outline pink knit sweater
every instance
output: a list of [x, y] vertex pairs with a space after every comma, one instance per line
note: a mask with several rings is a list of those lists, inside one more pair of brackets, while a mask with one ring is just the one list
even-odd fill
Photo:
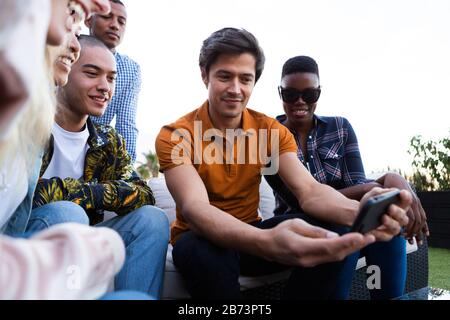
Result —
[[115, 231], [105, 228], [94, 228], [76, 224], [62, 224], [53, 227], [28, 240], [22, 239], [13, 239], [8, 237], [0, 236], [0, 299], [23, 299], [27, 300], [40, 299], [97, 299], [105, 293], [114, 276], [122, 267], [125, 256], [125, 251], [123, 243], [120, 237]]

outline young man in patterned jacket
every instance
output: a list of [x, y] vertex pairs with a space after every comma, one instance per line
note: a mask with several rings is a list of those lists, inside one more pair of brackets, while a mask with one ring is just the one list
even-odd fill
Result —
[[[89, 116], [101, 116], [112, 99], [117, 71], [114, 56], [102, 42], [91, 36], [81, 36], [79, 40], [82, 48], [80, 58], [73, 66], [66, 86], [58, 89], [57, 98], [57, 111], [50, 144], [44, 156], [40, 176], [33, 203], [34, 208], [50, 207], [61, 202], [65, 202], [64, 210], [55, 210], [53, 215], [44, 214], [41, 218], [41, 227], [35, 224], [36, 228], [44, 229], [53, 224], [52, 220], [56, 215], [59, 221], [90, 223], [97, 226], [110, 227], [120, 234], [125, 243], [126, 251], [126, 260], [123, 268], [115, 279], [115, 290], [134, 290], [146, 292], [155, 298], [160, 298], [169, 232], [168, 221], [163, 211], [152, 206], [155, 202], [151, 189], [134, 172], [131, 159], [125, 148], [123, 138], [110, 126], [93, 124]], [[103, 210], [116, 212], [119, 216], [103, 223]]]
[[110, 0], [111, 10], [108, 15], [94, 15], [89, 19], [86, 22], [91, 34], [103, 42], [111, 51], [114, 55], [116, 61], [117, 69], [116, 92], [107, 109], [103, 116], [91, 118], [96, 123], [109, 125], [116, 116], [116, 123], [115, 128], [124, 138], [126, 143], [126, 147], [134, 163], [136, 159], [136, 145], [138, 134], [138, 130], [136, 124], [136, 117], [138, 102], [138, 98], [141, 87], [141, 72], [139, 64], [128, 57], [117, 52], [116, 49], [122, 42], [125, 34], [127, 22], [127, 13], [125, 5], [119, 0]]

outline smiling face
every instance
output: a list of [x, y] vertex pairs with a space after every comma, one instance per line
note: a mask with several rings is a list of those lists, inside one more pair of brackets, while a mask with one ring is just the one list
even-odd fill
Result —
[[53, 49], [56, 52], [51, 54], [56, 57], [54, 61], [53, 70], [54, 79], [57, 86], [61, 87], [66, 85], [68, 80], [69, 74], [71, 70], [72, 66], [79, 58], [81, 49], [77, 37], [76, 33], [67, 33], [63, 45]]
[[[291, 127], [300, 127], [310, 125], [313, 121], [314, 112], [316, 111], [317, 102], [308, 104], [301, 97], [292, 103], [283, 102], [283, 106], [288, 122]], [[319, 87], [319, 79], [318, 74], [298, 72], [297, 73], [289, 74], [283, 77], [281, 81], [281, 87], [295, 89], [302, 92], [306, 89], [313, 89]]]
[[256, 61], [253, 55], [246, 53], [238, 55], [233, 55], [221, 54], [211, 66], [208, 75], [204, 69], [202, 73], [203, 80], [208, 90], [209, 102], [209, 111], [211, 118], [217, 122], [227, 121], [234, 119], [240, 121], [242, 113], [246, 106], [253, 90], [255, 83], [255, 65]]
[[80, 117], [89, 115], [96, 116], [102, 116], [114, 93], [115, 83], [115, 78], [117, 73], [115, 59], [111, 52], [105, 47], [85, 45], [82, 48], [80, 58], [73, 66], [69, 76], [69, 80], [66, 86], [61, 89], [61, 94], [59, 98], [62, 105], [70, 109], [70, 112]]
[[99, 39], [109, 48], [114, 51], [116, 47], [120, 45], [123, 40], [126, 29], [127, 19], [127, 15], [126, 8], [122, 4], [111, 2], [111, 10], [109, 14], [103, 15], [95, 15], [89, 20], [86, 23], [90, 30], [91, 35], [92, 35]]

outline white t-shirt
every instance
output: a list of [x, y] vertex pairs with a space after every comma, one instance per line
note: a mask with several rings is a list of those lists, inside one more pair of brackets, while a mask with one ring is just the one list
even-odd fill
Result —
[[63, 129], [58, 124], [54, 123], [52, 131], [54, 139], [54, 152], [51, 161], [42, 178], [47, 179], [58, 177], [62, 179], [69, 178], [78, 179], [83, 178], [85, 161], [86, 156], [89, 146], [87, 142], [89, 137], [89, 132], [87, 127], [81, 132], [70, 132]]
[[21, 203], [22, 203], [26, 196], [28, 191], [28, 178], [25, 160], [19, 155], [12, 159], [8, 159], [7, 164], [5, 167], [0, 168], [0, 197], [1, 201], [0, 210], [0, 230], [11, 217]]

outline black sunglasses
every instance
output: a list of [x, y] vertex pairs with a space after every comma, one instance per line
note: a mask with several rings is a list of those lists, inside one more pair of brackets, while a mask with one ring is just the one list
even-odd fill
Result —
[[280, 96], [284, 102], [289, 103], [295, 103], [301, 97], [304, 102], [308, 104], [316, 103], [317, 102], [319, 98], [321, 93], [321, 89], [320, 87], [316, 88], [308, 88], [302, 91], [296, 90], [298, 89], [288, 88], [284, 88], [280, 86], [278, 88]]

